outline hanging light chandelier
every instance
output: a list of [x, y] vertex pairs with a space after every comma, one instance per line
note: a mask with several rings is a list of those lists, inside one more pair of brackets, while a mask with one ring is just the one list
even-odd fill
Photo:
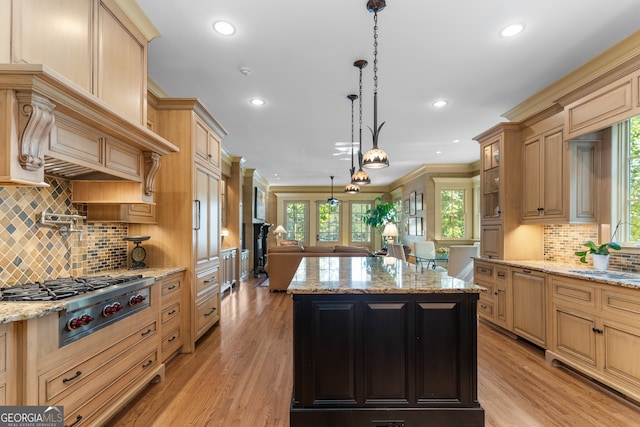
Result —
[[378, 64], [377, 53], [378, 55], [378, 36], [377, 32], [378, 28], [377, 21], [378, 12], [383, 10], [386, 6], [386, 0], [367, 0], [367, 9], [374, 14], [374, 120], [373, 129], [370, 128], [373, 139], [373, 148], [366, 153], [363, 158], [362, 166], [366, 168], [385, 168], [389, 166], [389, 160], [386, 152], [378, 147], [378, 140], [380, 131], [384, 124], [384, 121], [378, 128], [377, 123], [377, 96], [378, 80], [377, 76]]
[[[355, 172], [354, 159], [354, 100], [358, 98], [359, 95], [351, 94], [346, 97], [351, 101], [351, 143], [350, 147], [351, 155], [351, 162], [350, 177], [354, 175]], [[356, 194], [360, 192], [360, 188], [359, 185], [349, 182], [345, 187], [344, 192], [348, 194]]]
[[359, 138], [358, 161], [359, 166], [359, 170], [351, 175], [351, 180], [352, 184], [359, 185], [367, 185], [371, 182], [367, 173], [362, 168], [362, 161], [363, 157], [362, 150], [362, 70], [367, 66], [368, 62], [365, 60], [358, 60], [353, 63], [355, 67], [359, 68]]

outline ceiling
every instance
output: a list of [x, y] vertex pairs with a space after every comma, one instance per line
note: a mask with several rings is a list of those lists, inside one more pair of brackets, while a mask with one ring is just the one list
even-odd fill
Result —
[[[150, 41], [148, 54], [149, 76], [171, 97], [198, 97], [228, 132], [222, 145], [230, 155], [244, 157], [244, 167], [253, 168], [273, 186], [328, 186], [332, 174], [338, 187], [349, 182], [350, 155], [339, 155], [334, 144], [351, 142], [351, 103], [346, 96], [358, 92], [358, 68], [353, 66], [354, 60], [365, 59], [370, 63], [363, 71], [362, 151], [370, 149], [373, 141], [368, 126], [373, 127], [373, 14], [366, 10], [366, 0], [327, 0], [320, 2], [293, 0], [136, 0], [162, 35]], [[386, 122], [380, 133], [379, 146], [389, 154], [390, 168], [367, 170], [373, 185], [387, 185], [425, 164], [469, 163], [479, 159], [479, 147], [472, 138], [504, 119], [501, 115], [614, 44], [638, 30], [639, 0], [599, 0], [497, 0], [401, 1], [387, 0], [387, 7], [378, 14], [378, 124]], [[235, 24], [236, 34], [224, 37], [213, 30], [212, 22], [224, 19]], [[499, 31], [510, 23], [524, 23], [525, 31], [513, 38], [501, 38]], [[359, 140], [358, 100], [355, 104], [355, 141]], [[252, 106], [248, 101], [258, 96], [267, 102], [261, 107]], [[439, 110], [431, 105], [438, 98], [449, 103]], [[250, 69], [248, 76], [240, 72], [241, 66]]]

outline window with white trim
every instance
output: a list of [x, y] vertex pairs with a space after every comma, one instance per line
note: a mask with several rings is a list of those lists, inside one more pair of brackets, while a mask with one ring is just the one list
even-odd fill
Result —
[[612, 158], [614, 163], [612, 169], [617, 172], [617, 178], [612, 180], [613, 185], [612, 192], [613, 203], [612, 222], [611, 226], [612, 230], [611, 240], [619, 242], [626, 246], [640, 246], [640, 116], [636, 116], [613, 127], [613, 137]]
[[456, 178], [434, 177], [435, 187], [435, 218], [435, 240], [469, 240], [478, 238], [477, 214], [478, 208], [477, 200], [479, 181], [473, 178]]
[[319, 202], [317, 205], [317, 220], [318, 224], [317, 229], [317, 241], [323, 243], [339, 243], [340, 239], [340, 220], [341, 204], [335, 205], [330, 205], [326, 203]]
[[291, 240], [296, 240], [301, 244], [309, 244], [308, 234], [309, 216], [309, 201], [285, 201], [284, 204], [285, 218], [285, 222], [284, 226], [287, 231], [286, 239]]

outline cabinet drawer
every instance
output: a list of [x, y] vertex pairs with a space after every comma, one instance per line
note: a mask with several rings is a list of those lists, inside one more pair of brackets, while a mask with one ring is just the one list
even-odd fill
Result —
[[621, 316], [629, 319], [629, 324], [640, 328], [640, 292], [636, 291], [625, 292], [622, 290], [611, 289], [607, 287], [602, 290], [602, 310], [604, 312], [617, 317]]
[[493, 318], [494, 316], [494, 307], [493, 302], [487, 301], [486, 299], [480, 298], [480, 299], [477, 304], [477, 309], [479, 314], [482, 314], [488, 317]]
[[157, 324], [153, 321], [89, 359], [69, 363], [39, 375], [39, 400], [41, 404], [49, 403], [56, 399], [65, 398], [65, 407], [67, 407], [66, 396], [70, 393], [81, 388], [100, 388], [100, 384], [96, 379], [107, 369], [113, 377], [120, 368], [120, 358], [129, 353], [135, 348], [145, 348], [144, 342], [156, 336]]
[[178, 328], [173, 329], [163, 336], [161, 344], [161, 348], [163, 360], [168, 356], [172, 354], [178, 350], [182, 346], [181, 327], [176, 327]]
[[484, 297], [486, 299], [493, 299], [495, 291], [496, 291], [496, 287], [494, 283], [489, 281], [482, 281], [476, 280], [476, 284], [483, 287], [487, 289], [486, 291], [480, 293], [480, 298]]
[[495, 281], [498, 282], [502, 282], [504, 283], [508, 281], [508, 269], [501, 267], [496, 267], [495, 270]]
[[198, 274], [196, 281], [196, 295], [199, 297], [201, 293], [210, 289], [214, 286], [219, 285], [219, 272], [218, 268], [213, 268], [215, 269], [208, 270], [202, 273]]
[[180, 308], [181, 306], [180, 302], [177, 302], [165, 308], [161, 312], [161, 322], [163, 326], [168, 322], [175, 318], [179, 318], [181, 312]]
[[161, 285], [161, 296], [163, 304], [180, 299], [181, 292], [181, 279], [179, 274], [175, 277], [171, 276], [164, 279]]
[[220, 317], [218, 302], [219, 296], [219, 287], [217, 286], [208, 292], [196, 301], [196, 336], [199, 337], [218, 321]]
[[493, 279], [493, 275], [494, 267], [490, 265], [476, 263], [474, 269], [474, 277], [478, 279], [482, 279], [490, 281], [494, 280]]
[[595, 302], [596, 290], [594, 286], [590, 285], [586, 281], [582, 281], [551, 277], [552, 289], [552, 295], [555, 301], [561, 300], [565, 302], [569, 302], [588, 307], [595, 308]]
[[158, 364], [158, 352], [156, 348], [151, 352], [137, 352], [121, 362], [122, 369], [118, 371], [105, 372], [103, 380], [104, 387], [96, 391], [95, 395], [82, 395], [83, 403], [79, 406], [70, 407], [67, 403], [67, 399], [60, 403], [64, 403], [65, 411], [65, 425], [71, 425], [77, 421], [73, 427], [97, 425], [92, 418], [99, 416], [100, 412], [105, 406], [109, 407], [111, 403], [121, 397], [127, 391], [137, 378], [145, 374], [151, 370], [155, 370]]

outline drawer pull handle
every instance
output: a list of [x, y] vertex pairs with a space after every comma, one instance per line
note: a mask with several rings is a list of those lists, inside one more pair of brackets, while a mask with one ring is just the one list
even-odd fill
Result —
[[177, 338], [176, 336], [172, 336], [168, 341], [170, 343], [177, 339]]
[[170, 286], [166, 289], [170, 290], [173, 290], [177, 288], [177, 285], [171, 285], [173, 286]]
[[168, 315], [172, 315], [176, 313], [176, 310], [175, 309], [169, 312], [168, 311]]
[[216, 276], [212, 276], [212, 277], [204, 281], [204, 283], [210, 283], [216, 280]]
[[76, 420], [72, 423], [68, 425], [65, 425], [65, 427], [72, 427], [79, 423], [82, 419], [83, 417], [80, 415], [79, 414], [76, 418]]
[[203, 315], [206, 317], [211, 316], [209, 315], [213, 314], [216, 310], [215, 306], [211, 311]]
[[487, 306], [481, 304], [480, 307], [483, 309], [487, 309]]
[[153, 362], [153, 360], [149, 359], [146, 363], [142, 365], [142, 368], [146, 368], [150, 366]]
[[496, 275], [498, 275], [498, 278], [504, 279], [506, 277], [505, 273], [501, 272], [500, 272]]
[[531, 272], [531, 270], [527, 269], [523, 269], [523, 271], [522, 269], [523, 273], [530, 274]]
[[596, 327], [592, 328], [593, 332], [601, 334], [605, 331], [601, 330], [603, 329], [595, 328]]
[[82, 375], [82, 372], [78, 370], [76, 373], [76, 374], [69, 378], [63, 378], [63, 383], [65, 383], [73, 380], [77, 378]]
[[149, 329], [146, 331], [141, 333], [141, 336], [145, 336], [152, 332], [152, 331], [153, 330]]

